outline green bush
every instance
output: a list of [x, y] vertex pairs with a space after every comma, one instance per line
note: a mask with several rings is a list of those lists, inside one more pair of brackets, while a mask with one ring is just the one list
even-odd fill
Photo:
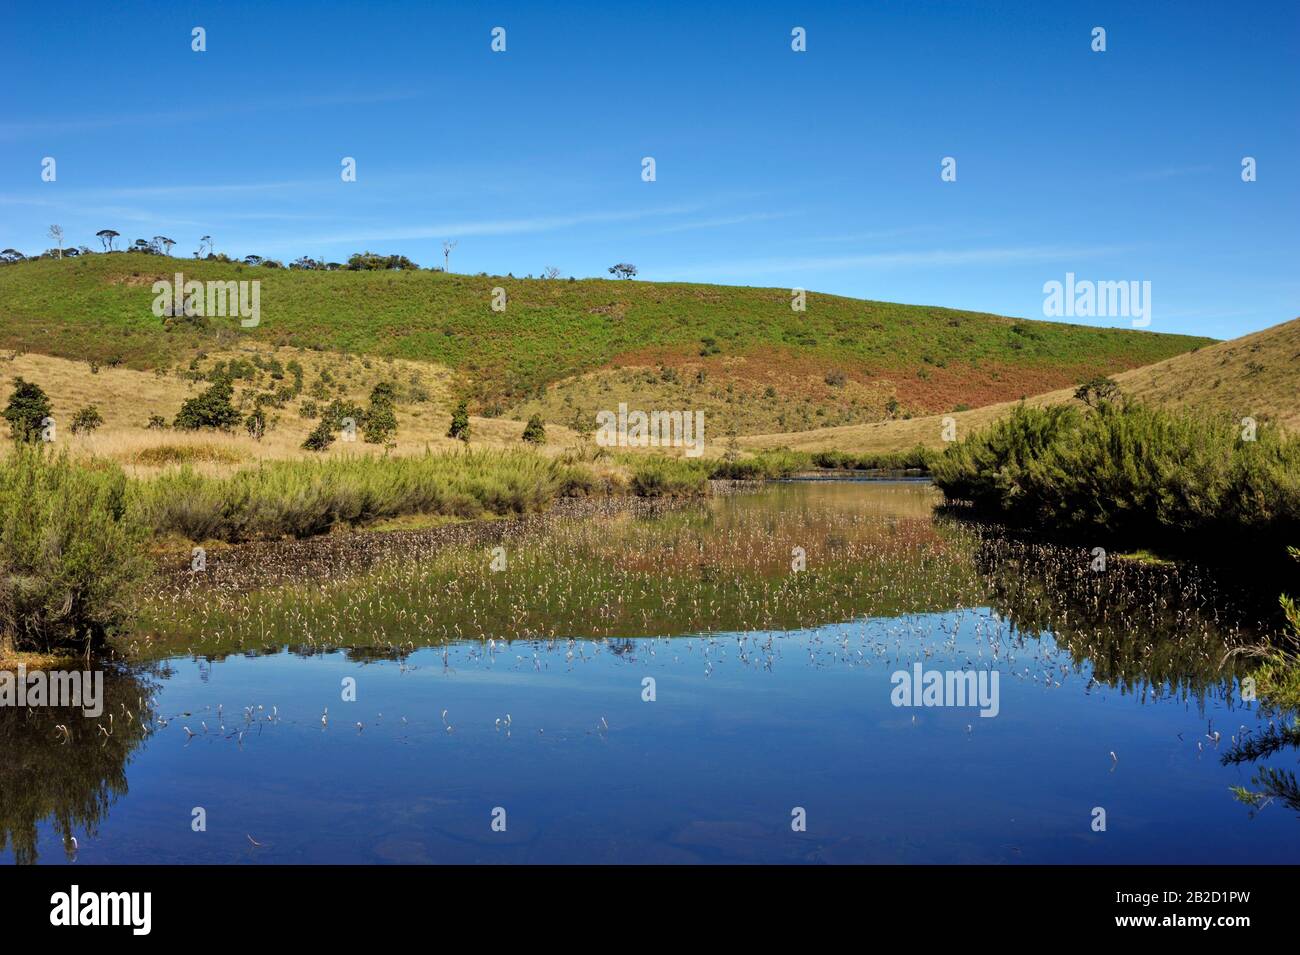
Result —
[[12, 439], [17, 442], [33, 442], [40, 438], [42, 426], [41, 422], [52, 414], [52, 406], [42, 387], [17, 376], [14, 381], [14, 389], [3, 414], [9, 423]]
[[370, 405], [364, 416], [363, 434], [366, 442], [376, 444], [385, 444], [394, 439], [397, 431], [397, 421], [394, 408], [396, 389], [391, 383], [381, 382], [373, 388], [370, 397]]
[[467, 400], [462, 399], [454, 409], [447, 437], [459, 439], [465, 442], [469, 442], [470, 434], [470, 425], [467, 407]]
[[[1300, 713], [1300, 607], [1290, 595], [1283, 594], [1279, 600], [1290, 631], [1273, 648], [1255, 674], [1259, 696], [1265, 707], [1270, 710]], [[1289, 547], [1289, 553], [1292, 558], [1300, 561], [1300, 549]]]
[[1142, 406], [1102, 401], [1086, 415], [1071, 407], [1016, 408], [1009, 416], [947, 450], [932, 463], [933, 480], [948, 498], [973, 502], [976, 509], [1012, 524], [1031, 525], [1063, 536], [1113, 539], [1142, 546], [1161, 544], [1222, 554], [1226, 545], [1251, 555], [1281, 555], [1287, 542], [1300, 536], [1300, 440], [1285, 438], [1272, 429], [1260, 429], [1254, 441], [1244, 440], [1233, 425]]
[[104, 424], [104, 419], [95, 405], [89, 405], [82, 408], [75, 413], [70, 424], [70, 428], [73, 433], [92, 433]]
[[539, 414], [533, 414], [529, 420], [522, 435], [522, 440], [528, 443], [536, 445], [544, 444], [546, 440], [544, 425]]
[[301, 446], [304, 450], [319, 452], [328, 448], [334, 442], [334, 429], [329, 419], [323, 417], [313, 430], [309, 434]]
[[722, 458], [710, 461], [708, 476], [713, 479], [736, 480], [760, 480], [782, 478], [809, 468], [813, 459], [807, 453], [782, 450], [761, 451], [749, 457]]
[[223, 430], [234, 429], [241, 421], [244, 416], [232, 405], [233, 387], [231, 380], [223, 377], [217, 380], [198, 396], [186, 399], [174, 421], [174, 427], [181, 430], [197, 430], [201, 428], [211, 428]]
[[134, 594], [149, 569], [145, 551], [146, 529], [128, 508], [128, 481], [120, 469], [110, 464], [74, 465], [65, 451], [57, 454], [40, 445], [20, 445], [0, 465], [0, 634], [19, 650], [50, 652], [93, 649], [129, 623]]
[[352, 419], [354, 425], [359, 424], [364, 420], [364, 411], [360, 406], [347, 400], [335, 398], [321, 412], [321, 421], [327, 423], [331, 429], [337, 431], [344, 427], [346, 419]]

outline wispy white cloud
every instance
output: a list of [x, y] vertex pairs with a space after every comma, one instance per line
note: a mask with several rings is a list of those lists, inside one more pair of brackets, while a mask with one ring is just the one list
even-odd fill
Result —
[[262, 247], [272, 250], [296, 248], [307, 246], [338, 245], [372, 242], [407, 241], [548, 232], [588, 225], [634, 221], [655, 217], [688, 214], [697, 210], [698, 206], [676, 206], [622, 211], [498, 219], [472, 219], [423, 225], [386, 227], [340, 231], [334, 233], [263, 242]]
[[239, 105], [195, 108], [183, 110], [166, 110], [105, 116], [87, 116], [54, 121], [43, 120], [0, 123], [0, 140], [13, 140], [36, 136], [66, 135], [127, 126], [148, 125], [167, 125], [216, 119], [221, 117], [280, 110], [309, 110], [315, 108], [354, 105], [370, 105], [414, 99], [424, 95], [413, 92], [392, 92], [388, 93], [342, 95], [322, 97], [285, 97], [246, 102]]

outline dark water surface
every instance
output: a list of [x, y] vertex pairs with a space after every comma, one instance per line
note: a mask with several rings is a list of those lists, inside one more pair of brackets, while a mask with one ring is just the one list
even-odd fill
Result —
[[[145, 616], [134, 663], [110, 673], [106, 714], [98, 721], [65, 712], [0, 710], [0, 827], [4, 859], [56, 863], [630, 862], [1289, 863], [1300, 861], [1295, 735], [1277, 735], [1293, 721], [1241, 700], [1241, 665], [1222, 659], [1259, 626], [1199, 571], [1112, 563], [1098, 574], [1087, 550], [1030, 545], [930, 516], [935, 493], [922, 483], [785, 484], [687, 507], [529, 521], [432, 547], [420, 536], [359, 544], [355, 536], [293, 568], [306, 584], [266, 583], [267, 569], [214, 558], [211, 579], [162, 587]], [[895, 707], [891, 673], [922, 669], [998, 674], [997, 716], [966, 706]], [[503, 571], [488, 567], [495, 545], [508, 557]], [[206, 832], [192, 829], [195, 808], [206, 811]], [[346, 679], [355, 679], [356, 701], [342, 699]], [[1105, 831], [1094, 831], [1095, 809], [1105, 810]], [[791, 829], [802, 809], [807, 831]]]

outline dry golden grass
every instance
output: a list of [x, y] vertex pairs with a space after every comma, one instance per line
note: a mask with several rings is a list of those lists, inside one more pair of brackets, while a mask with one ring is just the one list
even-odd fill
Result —
[[1148, 402], [1167, 407], [1192, 409], [1238, 421], [1246, 416], [1281, 426], [1291, 433], [1300, 433], [1300, 318], [1246, 336], [1209, 346], [1115, 376], [1124, 392]]
[[[0, 357], [0, 404], [5, 400], [15, 376], [40, 384], [51, 400], [57, 426], [56, 440], [76, 453], [105, 457], [121, 463], [132, 475], [145, 476], [184, 463], [203, 473], [221, 474], [259, 461], [314, 456], [300, 445], [317, 420], [299, 417], [301, 402], [313, 399], [321, 407], [328, 401], [310, 398], [306, 391], [279, 409], [268, 409], [269, 430], [260, 442], [243, 433], [195, 432], [146, 428], [150, 416], [156, 414], [171, 422], [183, 402], [208, 387], [208, 382], [185, 379], [175, 369], [165, 374], [102, 366], [93, 373], [87, 363], [34, 354]], [[430, 398], [422, 402], [400, 401], [397, 407], [398, 431], [394, 453], [398, 455], [461, 447], [460, 442], [446, 437], [455, 377], [449, 370], [435, 364], [401, 360], [376, 359], [268, 346], [210, 353], [201, 365], [206, 369], [215, 361], [248, 358], [256, 354], [285, 363], [295, 359], [304, 367], [304, 381], [312, 383], [326, 370], [337, 384], [329, 394], [365, 405], [371, 388], [380, 381], [419, 382]], [[524, 421], [470, 417], [473, 446], [520, 446]], [[88, 405], [96, 405], [105, 423], [92, 434], [73, 434], [69, 426], [75, 412]], [[546, 450], [556, 453], [579, 440], [571, 430], [548, 422]], [[380, 446], [338, 440], [320, 456], [384, 451]], [[2, 429], [0, 453], [10, 444], [7, 429]], [[236, 381], [236, 396], [247, 384]]]

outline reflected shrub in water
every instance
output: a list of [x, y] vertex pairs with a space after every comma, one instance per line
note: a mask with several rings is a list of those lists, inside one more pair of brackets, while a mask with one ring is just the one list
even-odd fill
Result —
[[127, 792], [126, 763], [145, 737], [154, 713], [149, 698], [156, 685], [146, 674], [114, 668], [105, 672], [104, 714], [96, 719], [85, 719], [78, 708], [45, 707], [25, 708], [0, 707], [0, 809], [0, 850], [10, 847], [18, 864], [37, 862], [38, 824], [47, 823], [63, 842], [68, 859], [74, 858], [71, 838], [79, 832], [93, 837], [114, 800]]
[[[1290, 595], [1284, 593], [1279, 600], [1290, 631], [1274, 646], [1268, 648], [1265, 661], [1256, 673], [1259, 693], [1265, 705], [1273, 709], [1300, 712], [1300, 607]], [[1300, 549], [1293, 547], [1288, 549], [1293, 559], [1300, 560]]]
[[72, 462], [66, 452], [54, 453], [43, 445], [19, 446], [0, 464], [0, 637], [20, 650], [56, 652], [94, 646], [129, 623], [133, 598], [148, 569], [145, 547], [146, 528], [128, 511], [127, 479], [117, 466], [101, 463], [89, 467]]
[[1078, 666], [1090, 665], [1092, 680], [1124, 692], [1157, 699], [1171, 694], [1203, 702], [1210, 697], [1229, 698], [1236, 678], [1247, 670], [1238, 654], [1266, 631], [1269, 624], [1248, 612], [1260, 606], [1250, 599], [1235, 600], [1221, 590], [1214, 574], [1194, 564], [1151, 564], [1129, 560], [1112, 560], [1104, 572], [1093, 571], [1089, 550], [1011, 537], [993, 526], [979, 526], [981, 541], [975, 553], [976, 565], [986, 582], [989, 604], [1019, 632], [1037, 638], [1048, 633]]

